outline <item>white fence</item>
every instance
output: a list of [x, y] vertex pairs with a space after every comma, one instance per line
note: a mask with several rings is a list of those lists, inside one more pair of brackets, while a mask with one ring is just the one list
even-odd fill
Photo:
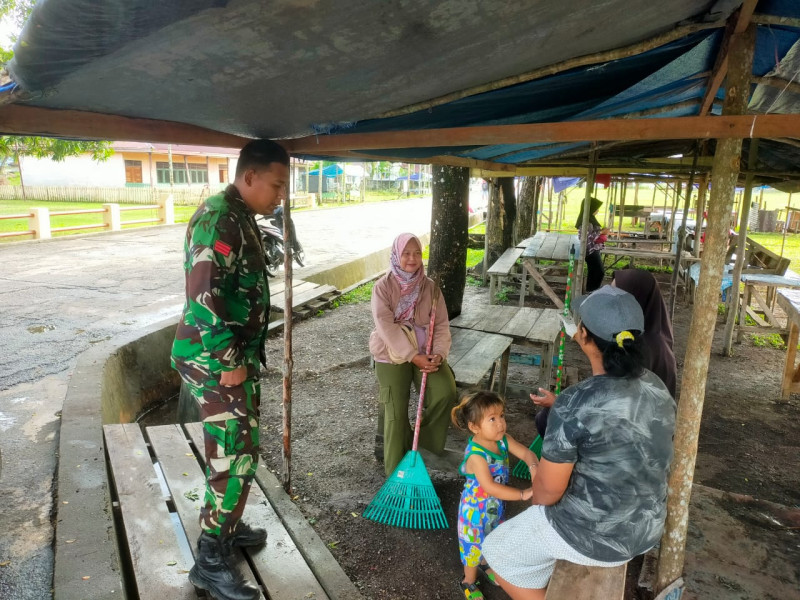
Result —
[[[154, 204], [146, 204], [122, 207], [115, 203], [104, 203], [100, 208], [53, 211], [45, 207], [33, 207], [28, 213], [8, 215], [0, 215], [0, 220], [17, 220], [26, 219], [28, 224], [28, 230], [0, 233], [0, 238], [7, 238], [21, 236], [31, 236], [35, 239], [47, 239], [52, 237], [52, 233], [100, 229], [108, 231], [120, 231], [123, 225], [144, 224], [174, 224], [174, 206], [170, 195]], [[81, 215], [86, 214], [102, 214], [102, 223], [55, 227], [51, 226], [51, 216]], [[157, 217], [133, 219], [123, 221], [121, 216], [123, 212], [150, 210], [157, 209]]]
[[[82, 187], [60, 186], [24, 186], [8, 185], [0, 185], [0, 200], [18, 200], [30, 202], [75, 202], [133, 204], [142, 204], [146, 205], [157, 204], [171, 195], [173, 205], [196, 206], [211, 195], [223, 189], [211, 189], [207, 186], [188, 188], [129, 187]], [[300, 192], [292, 194], [292, 207], [313, 207], [314, 195]]]
[[0, 185], [0, 200], [20, 200], [32, 202], [86, 202], [132, 204], [154, 204], [171, 195], [175, 205], [197, 205], [206, 198], [218, 190], [211, 190], [208, 186], [182, 189], [167, 189], [148, 187], [82, 187], [60, 186], [24, 186], [8, 185]]

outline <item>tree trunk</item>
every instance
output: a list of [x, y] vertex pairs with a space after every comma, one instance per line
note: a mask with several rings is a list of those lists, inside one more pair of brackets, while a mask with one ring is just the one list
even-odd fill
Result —
[[500, 256], [505, 248], [503, 244], [503, 233], [501, 213], [501, 197], [500, 188], [498, 180], [489, 180], [489, 194], [487, 211], [486, 230], [486, 254], [484, 259], [487, 270]]
[[[711, 174], [711, 193], [708, 206], [708, 228], [684, 364], [674, 438], [674, 453], [668, 483], [667, 517], [661, 540], [654, 590], [657, 594], [680, 576], [683, 570], [687, 536], [690, 502], [713, 335], [715, 327], [731, 212], [739, 170], [742, 139], [718, 139]], [[723, 115], [745, 114], [749, 97], [755, 40], [755, 25], [751, 24], [744, 33], [731, 35], [726, 95], [723, 106]], [[736, 295], [739, 290], [730, 290]]]
[[503, 218], [502, 233], [502, 237], [503, 249], [509, 248], [514, 245], [513, 234], [513, 229], [516, 218], [516, 196], [514, 188], [514, 177], [504, 177], [499, 179], [502, 195]]
[[469, 167], [433, 166], [432, 181], [432, 198], [431, 231], [428, 271], [429, 277], [438, 278], [450, 319], [460, 315], [466, 279], [466, 260], [468, 239]]
[[533, 176], [528, 176], [522, 178], [518, 203], [518, 208], [515, 222], [513, 242], [516, 243], [529, 237], [535, 233], [535, 222], [534, 217], [537, 211], [536, 202], [538, 178]]

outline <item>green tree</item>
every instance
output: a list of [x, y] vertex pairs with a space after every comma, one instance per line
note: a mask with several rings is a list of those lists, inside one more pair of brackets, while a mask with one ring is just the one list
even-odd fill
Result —
[[21, 31], [22, 27], [29, 16], [36, 0], [0, 0], [0, 19], [8, 19], [17, 31]]

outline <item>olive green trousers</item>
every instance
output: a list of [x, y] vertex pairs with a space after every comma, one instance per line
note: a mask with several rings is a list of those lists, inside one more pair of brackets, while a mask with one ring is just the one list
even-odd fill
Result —
[[[375, 362], [375, 370], [380, 386], [380, 402], [383, 410], [384, 464], [387, 476], [391, 474], [404, 456], [411, 448], [413, 440], [413, 430], [409, 421], [408, 408], [412, 381], [418, 391], [421, 384], [422, 375], [419, 369], [411, 363], [394, 364]], [[424, 410], [420, 428], [419, 445], [439, 455], [444, 449], [451, 409], [455, 406], [457, 395], [456, 385], [452, 370], [445, 359], [437, 371], [428, 375], [424, 400]]]

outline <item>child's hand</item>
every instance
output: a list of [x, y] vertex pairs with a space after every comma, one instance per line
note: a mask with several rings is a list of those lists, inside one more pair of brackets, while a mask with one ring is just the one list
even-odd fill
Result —
[[544, 388], [538, 388], [539, 395], [530, 394], [530, 397], [534, 404], [544, 407], [548, 407], [552, 406], [556, 398], [555, 394]]
[[532, 488], [529, 488], [522, 490], [521, 499], [524, 500], [529, 500], [532, 498], [533, 492]]

